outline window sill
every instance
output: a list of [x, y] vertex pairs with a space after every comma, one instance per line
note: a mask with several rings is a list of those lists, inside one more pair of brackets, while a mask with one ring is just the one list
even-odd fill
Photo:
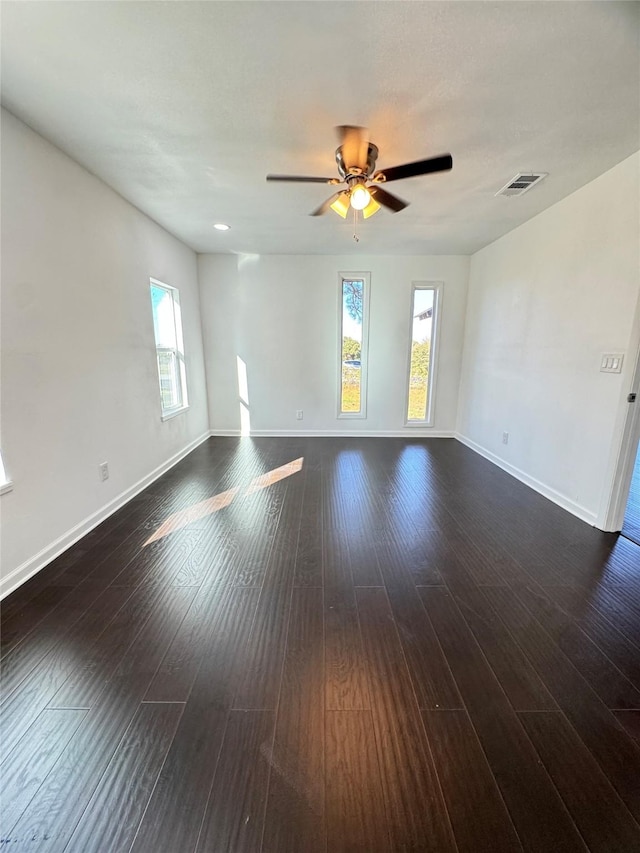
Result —
[[8, 481], [0, 485], [0, 495], [2, 495], [12, 491], [13, 489], [13, 483], [12, 481]]
[[427, 421], [411, 420], [413, 421], [408, 421], [404, 423], [405, 428], [432, 428], [434, 424], [433, 425], [433, 421]]
[[163, 422], [171, 419], [189, 410], [189, 405], [177, 409], [166, 412], [161, 415], [161, 419]]

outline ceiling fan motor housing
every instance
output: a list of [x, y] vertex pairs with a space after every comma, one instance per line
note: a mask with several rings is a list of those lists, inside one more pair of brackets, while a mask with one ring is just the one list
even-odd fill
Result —
[[379, 151], [376, 145], [369, 143], [368, 146], [366, 167], [363, 169], [354, 164], [350, 166], [344, 162], [343, 153], [343, 146], [338, 147], [335, 153], [335, 158], [340, 176], [344, 181], [349, 176], [363, 176], [368, 178], [374, 170]]

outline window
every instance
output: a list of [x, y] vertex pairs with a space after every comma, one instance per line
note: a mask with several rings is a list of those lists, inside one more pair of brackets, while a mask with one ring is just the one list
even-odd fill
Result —
[[0, 450], [0, 494], [3, 494], [12, 490], [13, 486], [5, 471], [2, 454]]
[[184, 410], [188, 407], [179, 294], [178, 290], [151, 279], [151, 297], [159, 379], [162, 414], [164, 420]]
[[438, 325], [438, 313], [441, 290], [441, 283], [414, 283], [412, 289], [410, 326], [411, 338], [409, 359], [406, 425], [430, 426], [433, 422], [436, 340]]
[[339, 417], [366, 418], [366, 383], [368, 327], [369, 273], [340, 273], [339, 302], [340, 320], [339, 355], [340, 362], [339, 377]]

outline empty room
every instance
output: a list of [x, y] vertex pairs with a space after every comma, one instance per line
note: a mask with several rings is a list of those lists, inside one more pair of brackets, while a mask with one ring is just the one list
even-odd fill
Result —
[[543, 853], [640, 851], [640, 347], [640, 2], [286, 0], [0, 2], [1, 55], [0, 849], [35, 853]]

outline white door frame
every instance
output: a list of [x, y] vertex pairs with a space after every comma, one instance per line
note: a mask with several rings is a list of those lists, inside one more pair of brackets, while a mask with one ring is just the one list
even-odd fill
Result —
[[[636, 310], [626, 358], [635, 359], [631, 381], [623, 390], [623, 396], [620, 402], [612, 450], [610, 457], [604, 491], [595, 526], [606, 531], [620, 531], [623, 523], [637, 451], [640, 441], [640, 298]], [[626, 396], [630, 393], [636, 393], [636, 402], [629, 403]]]

